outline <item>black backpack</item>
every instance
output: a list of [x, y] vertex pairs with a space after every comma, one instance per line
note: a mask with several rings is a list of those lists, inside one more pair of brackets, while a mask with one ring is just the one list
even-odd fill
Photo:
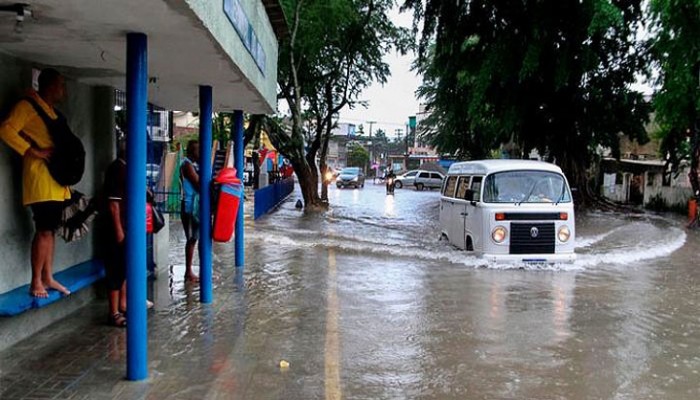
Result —
[[81, 180], [85, 167], [85, 152], [84, 147], [81, 141], [70, 129], [64, 116], [56, 110], [57, 119], [51, 119], [42, 108], [31, 98], [25, 99], [32, 105], [45, 124], [54, 145], [51, 157], [47, 163], [49, 172], [56, 182], [63, 186], [71, 186], [76, 184]]

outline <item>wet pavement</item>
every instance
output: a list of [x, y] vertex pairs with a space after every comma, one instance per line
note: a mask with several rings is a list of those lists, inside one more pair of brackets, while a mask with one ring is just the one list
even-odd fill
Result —
[[[295, 197], [274, 214], [247, 225], [245, 271], [233, 269], [232, 245], [215, 245], [215, 302], [211, 305], [200, 305], [198, 289], [182, 283], [183, 236], [180, 228], [173, 226], [170, 273], [160, 275], [153, 285], [154, 311], [149, 313], [149, 380], [136, 383], [125, 381], [125, 331], [104, 325], [106, 304], [101, 300], [0, 354], [0, 398], [159, 399], [700, 399], [700, 270], [697, 252], [700, 247], [700, 232], [682, 230], [682, 219], [670, 216], [618, 216], [602, 213], [577, 215], [578, 260], [574, 264], [520, 269], [505, 265], [486, 265], [438, 239], [439, 192], [400, 189], [393, 198], [384, 195], [383, 186], [369, 184], [363, 189], [330, 190], [332, 209], [324, 214], [305, 214], [294, 209]], [[281, 359], [289, 362], [289, 368], [280, 368]]]

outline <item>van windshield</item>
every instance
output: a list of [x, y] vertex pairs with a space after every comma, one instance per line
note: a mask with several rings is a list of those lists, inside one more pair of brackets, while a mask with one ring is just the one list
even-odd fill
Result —
[[570, 193], [563, 177], [559, 174], [551, 172], [539, 171], [509, 171], [491, 174], [486, 178], [484, 186], [484, 202], [489, 203], [545, 203], [562, 202], [567, 203], [571, 201]]

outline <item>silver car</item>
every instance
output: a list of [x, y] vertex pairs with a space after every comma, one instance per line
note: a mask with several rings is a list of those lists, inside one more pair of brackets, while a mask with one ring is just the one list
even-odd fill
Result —
[[396, 177], [395, 182], [395, 187], [400, 189], [404, 186], [413, 186], [414, 182], [416, 176], [419, 171], [417, 170], [411, 170], [401, 175]]
[[357, 167], [350, 167], [342, 169], [336, 180], [336, 184], [337, 188], [341, 188], [351, 186], [355, 188], [364, 187], [365, 177], [362, 171]]
[[421, 191], [425, 188], [441, 188], [445, 176], [438, 172], [430, 171], [419, 170], [416, 176], [414, 181], [414, 185], [417, 190]]

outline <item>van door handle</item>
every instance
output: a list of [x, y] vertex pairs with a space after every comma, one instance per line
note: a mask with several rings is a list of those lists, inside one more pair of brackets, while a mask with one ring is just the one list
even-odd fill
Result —
[[462, 216], [468, 216], [469, 214], [467, 212], [463, 212], [459, 214]]

